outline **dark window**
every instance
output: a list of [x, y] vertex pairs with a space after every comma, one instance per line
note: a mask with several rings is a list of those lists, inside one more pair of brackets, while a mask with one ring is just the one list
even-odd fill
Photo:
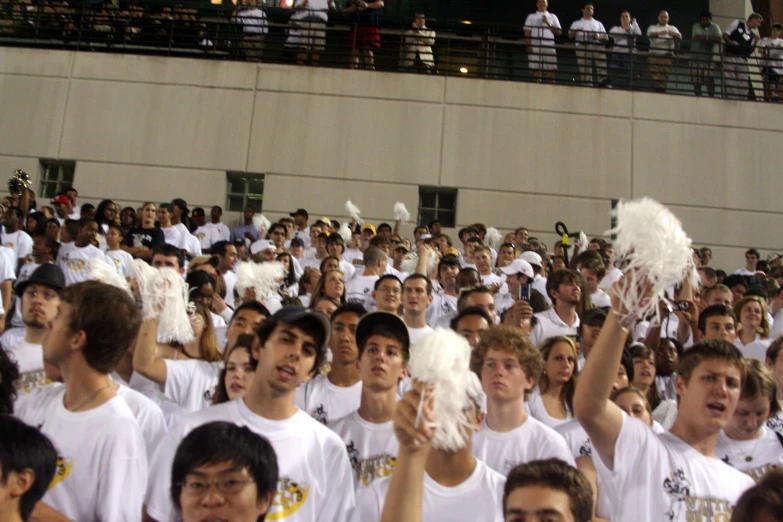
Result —
[[419, 191], [419, 204], [418, 208], [419, 216], [419, 223], [425, 225], [436, 219], [440, 221], [443, 227], [454, 227], [456, 221], [457, 189], [446, 187], [420, 186]]
[[264, 174], [259, 174], [236, 172], [227, 172], [227, 188], [226, 192], [227, 196], [226, 207], [227, 211], [242, 212], [247, 205], [253, 207], [256, 212], [260, 212], [262, 208], [264, 185]]

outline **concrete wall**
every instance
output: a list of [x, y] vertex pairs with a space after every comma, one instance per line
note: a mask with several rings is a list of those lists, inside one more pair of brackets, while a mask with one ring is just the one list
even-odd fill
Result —
[[76, 160], [75, 184], [83, 202], [111, 198], [129, 204], [183, 197], [192, 205], [225, 204], [226, 170], [266, 173], [264, 211], [271, 219], [304, 206], [312, 215], [344, 219], [343, 203], [349, 198], [361, 207], [367, 221], [390, 220], [394, 201], [403, 201], [415, 217], [419, 184], [459, 187], [457, 225], [480, 221], [506, 231], [523, 224], [552, 247], [556, 220], [596, 236], [609, 228], [611, 199], [651, 196], [669, 205], [685, 224], [696, 245], [712, 246], [716, 265], [734, 270], [743, 264], [743, 251], [750, 246], [781, 251], [778, 195], [783, 193], [782, 107], [776, 105], [596, 89], [386, 73], [111, 54], [0, 48], [0, 173], [25, 168], [38, 188], [38, 158]]

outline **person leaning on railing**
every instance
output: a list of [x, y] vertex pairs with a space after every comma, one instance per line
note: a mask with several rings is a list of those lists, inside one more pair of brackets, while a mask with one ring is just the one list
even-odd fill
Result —
[[723, 39], [720, 27], [712, 21], [712, 13], [707, 11], [701, 13], [699, 22], [695, 23], [692, 28], [691, 59], [691, 80], [694, 86], [696, 96], [701, 96], [702, 85], [706, 87], [709, 97], [714, 97], [715, 77], [715, 64], [713, 60], [717, 44]]
[[410, 30], [406, 30], [403, 40], [403, 51], [401, 63], [401, 67], [405, 70], [416, 67], [422, 67], [424, 71], [429, 73], [433, 72], [435, 65], [432, 48], [435, 42], [436, 35], [435, 31], [426, 27], [426, 18], [424, 13], [416, 13], [415, 19]]
[[265, 13], [258, 4], [259, 0], [242, 0], [237, 7], [236, 16], [236, 22], [243, 26], [243, 33], [240, 45], [244, 57], [252, 61], [259, 61], [263, 53], [265, 37], [268, 32], [268, 24]]
[[757, 45], [758, 48], [763, 49], [765, 58], [762, 62], [763, 67], [762, 71], [764, 87], [764, 93], [765, 101], [778, 101], [779, 97], [780, 78], [783, 73], [783, 38], [780, 38], [783, 27], [780, 23], [776, 23], [771, 26], [771, 37], [762, 39]]
[[746, 22], [741, 20], [734, 20], [726, 29], [723, 34], [723, 40], [725, 44], [724, 72], [726, 87], [726, 97], [732, 99], [747, 99], [750, 91], [750, 74], [748, 64], [748, 58], [753, 52], [760, 38], [758, 34], [751, 31], [758, 28], [764, 19], [759, 13], [751, 13]]
[[611, 60], [609, 65], [610, 77], [613, 86], [624, 88], [628, 88], [630, 85], [634, 56], [636, 38], [641, 35], [641, 30], [637, 22], [631, 15], [629, 11], [622, 11], [620, 19], [620, 25], [612, 27], [609, 32], [610, 36], [613, 41]]
[[584, 85], [593, 85], [593, 64], [596, 70], [596, 80], [601, 87], [610, 87], [607, 72], [607, 61], [605, 45], [608, 40], [605, 28], [602, 23], [593, 18], [594, 8], [593, 3], [586, 3], [583, 9], [583, 18], [572, 23], [569, 29], [569, 37], [575, 41], [577, 61], [579, 66], [581, 81]]
[[335, 0], [294, 0], [294, 12], [290, 19], [290, 25], [298, 31], [297, 40], [297, 64], [309, 64], [315, 65], [319, 63], [321, 53], [325, 50], [326, 36], [326, 23], [328, 19], [328, 10], [335, 10]]
[[658, 23], [649, 27], [647, 31], [647, 35], [650, 39], [650, 46], [648, 58], [648, 64], [653, 81], [653, 90], [657, 92], [665, 92], [667, 87], [668, 78], [673, 65], [673, 55], [675, 50], [676, 44], [675, 40], [679, 40], [683, 37], [677, 28], [668, 24], [669, 20], [669, 15], [667, 11], [661, 10], [658, 15]]

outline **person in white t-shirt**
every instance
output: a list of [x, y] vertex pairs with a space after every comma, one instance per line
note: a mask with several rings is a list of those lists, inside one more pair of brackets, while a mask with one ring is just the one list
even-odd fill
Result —
[[196, 223], [197, 227], [193, 233], [199, 242], [203, 254], [209, 253], [213, 244], [221, 240], [218, 236], [217, 229], [216, 229], [206, 222], [204, 209], [200, 207], [193, 208], [192, 215], [193, 219]]
[[[501, 522], [504, 477], [473, 455], [471, 437], [479, 428], [482, 416], [481, 405], [483, 399], [479, 383], [466, 395], [464, 408], [469, 424], [465, 426], [463, 447], [455, 451], [447, 451], [431, 447], [434, 430], [430, 409], [426, 403], [428, 395], [422, 383], [414, 382], [397, 406], [394, 418], [394, 430], [399, 442], [397, 462], [391, 477], [374, 481], [370, 487], [359, 492], [352, 522], [413, 521], [433, 522], [447, 520], [469, 520], [473, 522]], [[422, 410], [422, 421], [417, 423], [417, 413], [422, 399], [426, 402]]]
[[32, 238], [24, 231], [20, 229], [24, 221], [24, 215], [22, 211], [19, 207], [10, 207], [5, 211], [3, 223], [4, 227], [1, 238], [3, 246], [10, 248], [14, 251], [15, 257], [18, 261], [13, 268], [16, 273], [17, 268], [26, 262], [28, 257], [32, 254]]
[[480, 333], [494, 326], [491, 318], [484, 309], [476, 306], [470, 306], [465, 308], [455, 317], [451, 321], [450, 328], [468, 341], [472, 349], [476, 349], [480, 340]]
[[362, 383], [357, 362], [359, 355], [356, 339], [356, 331], [361, 317], [366, 314], [366, 309], [358, 303], [346, 303], [333, 312], [330, 318], [331, 332], [329, 346], [332, 355], [329, 373], [318, 375], [297, 389], [294, 404], [323, 424], [343, 417], [359, 407], [362, 387]]
[[506, 521], [538, 521], [593, 522], [593, 503], [591, 487], [583, 474], [566, 463], [553, 458], [520, 465], [511, 470], [504, 485], [503, 512]]
[[126, 291], [93, 280], [65, 287], [61, 294], [58, 314], [49, 325], [49, 331], [43, 343], [44, 361], [59, 369], [65, 386], [44, 386], [21, 398], [16, 404], [16, 415], [26, 423], [38, 426], [53, 441], [58, 453], [58, 468], [57, 477], [36, 509], [34, 518], [46, 519], [60, 515], [75, 521], [141, 521], [141, 506], [147, 481], [147, 460], [144, 440], [136, 420], [126, 402], [113, 391], [109, 373], [129, 348], [138, 331], [142, 315]]
[[[433, 299], [427, 310], [426, 317], [427, 323], [431, 326], [436, 325], [441, 318], [447, 316], [451, 316], [457, 312], [458, 296], [457, 277], [461, 268], [458, 255], [450, 254], [445, 254], [438, 263], [437, 276], [439, 287], [433, 293]], [[424, 258], [423, 266], [427, 266], [429, 257], [432, 253], [430, 247], [422, 243], [419, 249], [419, 259], [421, 263]]]
[[592, 3], [586, 3], [582, 9], [583, 18], [572, 23], [569, 29], [569, 38], [576, 41], [576, 52], [581, 78], [583, 85], [593, 86], [593, 65], [595, 65], [597, 83], [601, 86], [609, 86], [609, 80], [607, 74], [607, 63], [606, 50], [604, 45], [608, 40], [608, 36], [602, 23], [594, 19], [594, 7]]
[[108, 262], [114, 266], [120, 275], [126, 278], [131, 278], [133, 274], [131, 268], [133, 257], [129, 254], [120, 248], [123, 238], [122, 231], [119, 226], [113, 224], [108, 226], [109, 228], [105, 235], [106, 239], [107, 249], [104, 254]]
[[219, 262], [216, 270], [222, 275], [225, 282], [226, 290], [226, 295], [224, 299], [225, 304], [233, 309], [234, 305], [234, 287], [236, 283], [236, 275], [233, 269], [237, 259], [237, 250], [235, 246], [229, 242], [225, 241], [220, 241], [213, 244], [211, 251], [211, 255], [217, 255]]
[[228, 241], [230, 240], [230, 231], [227, 225], [221, 222], [221, 219], [223, 211], [220, 206], [212, 206], [210, 215], [211, 221], [205, 226], [209, 229], [213, 229], [214, 233], [215, 241], [223, 240]]
[[544, 361], [544, 371], [538, 383], [538, 387], [532, 392], [526, 406], [532, 416], [551, 428], [555, 428], [569, 421], [573, 416], [573, 404], [574, 392], [579, 372], [577, 366], [578, 354], [574, 340], [564, 336], [556, 336], [548, 338], [539, 348]]
[[738, 300], [734, 305], [734, 313], [739, 323], [737, 326], [738, 334], [733, 344], [747, 357], [753, 357], [763, 361], [766, 357], [766, 350], [770, 343], [769, 335], [770, 327], [768, 319], [766, 300], [758, 296], [750, 295]]
[[[783, 404], [783, 375], [783, 359], [780, 355], [783, 348], [783, 336], [772, 342], [767, 351], [766, 363], [772, 370], [778, 386], [778, 393], [777, 397], [780, 404]], [[775, 416], [771, 415], [767, 422], [767, 426], [771, 429], [783, 433], [783, 412], [778, 412]]]
[[345, 293], [347, 302], [352, 302], [361, 304], [366, 310], [373, 310], [377, 307], [373, 297], [373, 293], [375, 284], [384, 273], [388, 262], [388, 256], [384, 251], [376, 247], [370, 247], [365, 250], [363, 255], [364, 263], [364, 272], [347, 281]]
[[216, 421], [225, 421], [246, 427], [269, 440], [277, 455], [280, 476], [268, 518], [293, 522], [345, 522], [354, 507], [354, 492], [350, 462], [343, 441], [330, 430], [296, 407], [293, 401], [296, 388], [309, 380], [324, 361], [329, 337], [329, 322], [322, 314], [308, 311], [300, 307], [290, 306], [283, 308], [261, 325], [258, 331], [259, 345], [253, 349], [253, 357], [258, 360], [256, 374], [245, 397], [183, 416], [181, 422], [167, 433], [152, 458], [149, 488], [147, 492], [146, 507], [150, 519], [162, 522], [176, 519], [175, 509], [170, 496], [172, 462], [179, 442], [197, 427]]
[[528, 64], [535, 80], [540, 81], [541, 77], [541, 70], [545, 71], [546, 78], [554, 84], [557, 67], [557, 58], [555, 46], [555, 36], [559, 36], [563, 33], [558, 17], [548, 11], [548, 0], [536, 0], [537, 11], [527, 16], [524, 26], [525, 40], [528, 53]]
[[763, 67], [762, 69], [764, 88], [764, 95], [765, 101], [778, 101], [780, 88], [780, 78], [783, 73], [783, 38], [781, 38], [781, 32], [783, 32], [783, 26], [779, 23], [773, 23], [770, 29], [770, 37], [763, 38], [757, 43], [756, 47], [761, 50], [765, 58], [762, 62]]
[[[682, 355], [674, 383], [679, 397], [679, 414], [670, 432], [658, 435], [643, 424], [623, 414], [619, 407], [609, 400], [615, 376], [605, 368], [618, 366], [632, 321], [622, 323], [619, 318], [627, 315], [617, 297], [612, 297], [612, 311], [607, 318], [582, 372], [574, 398], [574, 414], [590, 437], [594, 449], [607, 469], [608, 492], [612, 498], [612, 520], [657, 521], [661, 520], [682, 521], [703, 518], [703, 510], [709, 506], [710, 518], [729, 519], [732, 507], [744, 490], [754, 485], [752, 479], [715, 458], [715, 445], [721, 429], [729, 422], [737, 406], [746, 366], [737, 348], [723, 341], [706, 341], [698, 344]], [[616, 284], [630, 284], [625, 276]]]
[[173, 205], [166, 203], [161, 203], [157, 209], [157, 218], [159, 222], [159, 227], [162, 231], [165, 238], [165, 242], [182, 249], [182, 239], [180, 231], [171, 224], [171, 217], [173, 210]]
[[473, 255], [474, 261], [481, 278], [483, 284], [495, 290], [499, 293], [508, 293], [508, 287], [505, 282], [505, 279], [495, 274], [492, 270], [491, 252], [488, 246], [477, 246], [474, 250]]
[[22, 311], [25, 332], [24, 339], [17, 344], [8, 348], [8, 354], [18, 363], [21, 379], [16, 384], [20, 392], [29, 393], [34, 389], [49, 382], [45, 374], [42, 344], [47, 334], [47, 326], [57, 315], [60, 302], [59, 293], [65, 286], [65, 279], [61, 270], [55, 264], [43, 264], [29, 278], [16, 286], [15, 291], [19, 299], [18, 304]]
[[397, 403], [397, 384], [404, 376], [409, 354], [409, 338], [407, 329], [398, 315], [385, 312], [374, 312], [363, 317], [356, 328], [356, 336], [359, 353], [358, 363], [362, 386], [360, 405], [357, 410], [340, 419], [330, 422], [329, 427], [342, 438], [345, 443], [354, 473], [354, 484], [357, 490], [367, 487], [375, 480], [390, 476], [395, 464], [399, 445], [393, 430], [393, 418]]
[[553, 308], [535, 314], [537, 322], [531, 333], [531, 338], [535, 344], [540, 346], [548, 337], [558, 335], [575, 336], [581, 320], [575, 311], [581, 300], [581, 287], [579, 283], [579, 274], [572, 270], [566, 269], [552, 273], [547, 281], [547, 291], [553, 302]]
[[716, 456], [726, 463], [748, 475], [757, 482], [769, 471], [783, 465], [783, 436], [765, 426], [768, 419], [777, 415], [781, 409], [777, 396], [778, 392], [774, 374], [763, 362], [754, 359], [747, 361], [748, 369], [736, 411], [718, 438], [715, 449]]
[[587, 284], [587, 289], [591, 295], [591, 301], [595, 307], [601, 308], [610, 306], [609, 294], [600, 289], [600, 283], [606, 274], [606, 269], [602, 262], [598, 259], [590, 259], [580, 264], [579, 270]]
[[[90, 261], [94, 259], [107, 262], [106, 258], [102, 251], [93, 244], [98, 234], [98, 225], [94, 220], [84, 219], [79, 221], [78, 235], [73, 243], [61, 246], [58, 253], [57, 264], [65, 275], [66, 285], [87, 281], [91, 265]], [[113, 261], [108, 261], [109, 266], [114, 266]]]
[[554, 457], [575, 466], [575, 462], [563, 438], [552, 429], [529, 415], [523, 406], [531, 391], [536, 385], [545, 366], [540, 352], [520, 330], [505, 326], [497, 326], [483, 332], [473, 355], [474, 370], [480, 372], [482, 386], [487, 397], [487, 414], [478, 432], [474, 434], [472, 442], [474, 455], [496, 471], [506, 476], [517, 464]]
[[532, 265], [528, 262], [522, 259], [515, 259], [509, 264], [499, 269], [505, 277], [505, 283], [508, 291], [504, 293], [498, 293], [495, 298], [497, 311], [501, 314], [512, 308], [516, 307], [518, 313], [523, 308], [530, 308], [528, 303], [530, 302], [533, 290], [532, 285], [535, 274]]
[[398, 315], [401, 307], [402, 299], [403, 284], [397, 276], [389, 274], [385, 274], [378, 278], [375, 282], [373, 291], [371, 295], [374, 302], [376, 311], [381, 311]]
[[[0, 332], [5, 331], [5, 314], [11, 312], [13, 293], [13, 283], [17, 278], [16, 273], [16, 259], [12, 257], [7, 256], [0, 252], [0, 307], [2, 307], [2, 314], [0, 314]], [[4, 247], [0, 247], [7, 251], [11, 250]], [[22, 269], [20, 266], [19, 271], [21, 276]]]
[[432, 284], [428, 277], [418, 273], [414, 273], [409, 276], [403, 284], [403, 304], [404, 312], [403, 319], [408, 329], [410, 338], [411, 344], [415, 344], [417, 340], [425, 335], [434, 331], [426, 322], [426, 312], [428, 307], [433, 301], [432, 293], [433, 289]]
[[[289, 214], [294, 220], [295, 228], [294, 237], [301, 238], [306, 249], [311, 247], [311, 240], [310, 227], [308, 227], [309, 214], [305, 209], [299, 208], [294, 212]], [[321, 229], [319, 229], [320, 234]]]
[[653, 83], [653, 89], [657, 92], [666, 92], [670, 72], [673, 66], [673, 56], [676, 45], [676, 40], [681, 40], [682, 36], [679, 30], [674, 26], [669, 24], [669, 13], [662, 9], [657, 16], [658, 23], [648, 27], [646, 34], [650, 40], [650, 47], [647, 60]]
[[[238, 426], [228, 422], [217, 421], [208, 423], [193, 429], [180, 443], [173, 458], [170, 489], [172, 500], [183, 522], [200, 522], [206, 520], [253, 521], [263, 520], [270, 509], [275, 496], [279, 479], [278, 460], [274, 449], [268, 440], [244, 426]], [[212, 485], [217, 489], [212, 493]]]
[[0, 511], [5, 522], [23, 522], [29, 520], [34, 508], [46, 492], [57, 470], [58, 455], [52, 442], [34, 426], [29, 426], [15, 417], [2, 413], [0, 417], [0, 449], [0, 469], [4, 478], [0, 484]]

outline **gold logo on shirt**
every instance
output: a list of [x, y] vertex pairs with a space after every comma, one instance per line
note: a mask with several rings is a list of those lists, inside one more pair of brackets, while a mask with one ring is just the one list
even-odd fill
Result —
[[56, 471], [54, 476], [49, 486], [49, 490], [53, 488], [62, 481], [68, 477], [73, 467], [75, 460], [68, 461], [62, 456], [58, 456], [56, 467]]
[[80, 271], [87, 265], [87, 261], [80, 259], [67, 259], [66, 264], [69, 270], [76, 271]]
[[380, 479], [390, 475], [396, 464], [396, 457], [386, 454], [372, 457], [367, 459], [352, 462], [352, 466], [356, 475], [358, 481], [364, 486], [368, 486], [376, 479]]
[[282, 476], [278, 481], [277, 491], [273, 499], [270, 511], [266, 516], [266, 520], [281, 520], [294, 513], [305, 503], [308, 497], [310, 486], [295, 482], [290, 479]]

